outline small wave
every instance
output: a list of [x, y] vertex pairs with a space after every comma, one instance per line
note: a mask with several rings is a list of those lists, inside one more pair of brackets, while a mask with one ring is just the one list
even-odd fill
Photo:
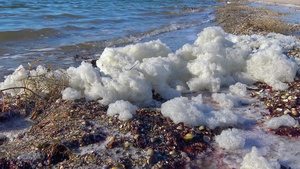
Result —
[[168, 11], [166, 11], [162, 12], [166, 15], [168, 16], [166, 17], [175, 17], [177, 16], [190, 14], [202, 12], [204, 11], [204, 8], [202, 7], [189, 7], [185, 6], [179, 11], [174, 12]]
[[67, 30], [81, 30], [84, 28], [72, 25], [68, 25], [63, 27], [62, 28], [62, 29]]
[[8, 31], [0, 32], [0, 43], [3, 42], [21, 41], [34, 40], [42, 38], [47, 38], [60, 34], [60, 32], [59, 31], [52, 28], [42, 28], [44, 29], [37, 30], [29, 29], [25, 29], [17, 31]]
[[77, 19], [81, 18], [85, 18], [85, 17], [78, 15], [76, 15], [65, 13], [57, 15], [42, 15], [43, 18], [48, 18], [52, 19], [61, 18], [77, 18]]
[[80, 43], [75, 45], [71, 45], [60, 47], [61, 50], [73, 51], [92, 50], [98, 50], [96, 51], [102, 50], [107, 47], [114, 47], [123, 46], [141, 41], [142, 39], [150, 37], [157, 35], [174, 31], [184, 29], [186, 28], [199, 26], [205, 23], [211, 21], [209, 20], [206, 21], [199, 22], [195, 23], [177, 24], [176, 24], [154, 29], [141, 33], [133, 35], [130, 35], [122, 37], [111, 39], [109, 40], [93, 41], [82, 43]]
[[49, 51], [58, 50], [55, 48], [44, 48], [40, 49], [35, 49], [29, 50], [32, 52], [44, 52]]

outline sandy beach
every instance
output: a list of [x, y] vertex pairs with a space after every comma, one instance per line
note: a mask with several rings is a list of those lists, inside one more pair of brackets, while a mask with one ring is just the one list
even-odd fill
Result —
[[269, 3], [282, 4], [288, 4], [300, 6], [300, 1], [298, 0], [250, 0], [248, 1], [255, 2]]
[[[199, 33], [200, 38], [195, 41], [195, 45], [187, 44], [175, 53], [168, 52], [167, 48], [159, 40], [120, 48], [111, 48], [102, 54], [97, 63], [97, 69], [85, 61], [79, 68], [71, 67], [70, 74], [59, 71], [59, 80], [47, 74], [56, 71], [40, 67], [45, 73], [38, 76], [35, 69], [26, 70], [22, 66], [14, 73], [20, 77], [25, 77], [25, 87], [15, 87], [14, 90], [27, 89], [26, 93], [10, 97], [6, 92], [12, 88], [0, 89], [0, 93], [4, 99], [0, 104], [0, 168], [133, 168], [225, 168], [267, 168], [262, 166], [269, 166], [269, 168], [298, 168], [299, 163], [300, 131], [300, 79], [299, 72], [300, 54], [299, 41], [286, 35], [294, 35], [300, 28], [299, 24], [287, 23], [280, 18], [287, 13], [275, 11], [266, 7], [256, 7], [248, 4], [258, 0], [225, 0], [233, 2], [215, 8], [216, 22], [219, 27], [210, 27]], [[170, 86], [167, 81], [159, 81], [178, 75], [193, 79], [181, 84], [192, 84], [190, 88], [194, 88], [196, 92], [185, 93], [185, 96], [165, 99], [162, 92], [169, 90], [168, 95], [175, 93], [173, 88], [158, 88], [154, 90], [156, 86]], [[211, 86], [217, 86], [221, 83], [228, 83], [236, 78], [243, 80], [255, 75], [257, 83], [246, 85], [239, 82], [224, 91], [212, 92]], [[101, 100], [119, 97], [129, 99], [138, 103], [150, 98], [158, 107], [145, 106], [135, 107], [128, 102], [118, 100], [111, 104], [102, 104]], [[300, 5], [300, 0], [261, 0], [260, 2]], [[108, 93], [110, 97], [100, 97], [96, 100], [85, 99], [83, 94], [90, 94], [89, 98], [103, 92]], [[123, 59], [125, 65], [132, 61], [133, 66], [119, 68], [111, 65]], [[280, 78], [285, 76], [294, 78], [282, 84]], [[136, 61], [132, 56], [147, 55]], [[65, 96], [69, 94], [69, 100], [64, 99], [63, 93], [58, 91], [64, 91]], [[179, 84], [175, 78], [176, 88], [183, 89]], [[116, 89], [105, 87], [103, 81]], [[272, 82], [271, 86], [265, 81], [265, 77]], [[284, 46], [287, 50], [284, 54], [280, 45]], [[74, 94], [83, 97], [71, 99]], [[114, 57], [116, 61], [108, 60], [109, 56]], [[201, 91], [195, 87], [204, 86]], [[68, 81], [71, 77], [78, 81]], [[297, 68], [294, 59], [299, 61]], [[140, 78], [136, 75], [145, 72]], [[70, 88], [68, 82], [76, 87]], [[199, 96], [190, 98], [189, 94]], [[99, 72], [100, 68], [108, 72]], [[158, 78], [154, 77], [150, 74], [157, 74]], [[141, 50], [140, 54], [132, 53]], [[275, 89], [279, 86], [286, 89]], [[145, 67], [138, 67], [141, 63]], [[112, 74], [118, 71], [122, 73]], [[88, 90], [92, 88], [100, 90]], [[169, 55], [164, 57], [158, 55]], [[119, 110], [113, 108], [118, 106]], [[215, 71], [219, 66], [220, 70]]]

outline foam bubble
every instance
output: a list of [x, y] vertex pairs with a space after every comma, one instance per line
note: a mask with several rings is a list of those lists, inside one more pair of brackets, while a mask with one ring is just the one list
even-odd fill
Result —
[[244, 147], [245, 143], [245, 138], [242, 137], [237, 134], [240, 132], [238, 129], [232, 128], [234, 129], [223, 130], [221, 134], [216, 136], [215, 139], [219, 146], [226, 149], [240, 149]]
[[138, 108], [130, 103], [130, 102], [122, 100], [119, 100], [114, 103], [109, 104], [108, 110], [107, 111], [107, 115], [112, 116], [119, 114], [118, 119], [124, 121], [126, 121], [132, 118]]
[[[63, 92], [63, 98], [68, 99], [78, 98], [79, 94], [89, 100], [100, 100], [100, 103], [108, 105], [118, 100], [126, 100], [138, 106], [147, 106], [153, 102], [152, 94], [152, 90], [167, 100], [181, 96], [181, 92], [208, 90], [212, 92], [219, 92], [221, 88], [236, 84], [235, 86], [229, 87], [232, 93], [238, 95], [246, 95], [245, 86], [258, 81], [266, 82], [275, 89], [284, 90], [289, 86], [284, 82], [292, 82], [299, 67], [294, 60], [289, 58], [284, 54], [286, 49], [291, 49], [296, 43], [297, 39], [292, 37], [276, 34], [270, 34], [266, 36], [259, 35], [243, 36], [239, 36], [227, 33], [221, 27], [208, 27], [198, 34], [198, 37], [194, 43], [183, 45], [177, 52], [172, 53], [169, 47], [164, 44], [159, 40], [152, 41], [144, 43], [139, 43], [117, 48], [106, 48], [97, 62], [97, 68], [93, 68], [91, 64], [83, 62], [78, 68], [71, 67], [66, 71], [70, 78], [69, 85], [72, 89], [75, 96], [70, 96], [70, 90]], [[19, 67], [14, 73], [6, 78], [4, 82], [0, 84], [0, 88], [19, 86], [24, 86], [23, 81], [19, 78], [26, 79], [28, 76], [36, 74], [34, 71], [27, 72], [23, 67]], [[37, 72], [44, 72], [46, 69], [39, 67]], [[232, 104], [230, 103], [225, 108], [232, 108]], [[235, 103], [235, 99], [229, 99]]]
[[247, 94], [247, 85], [239, 82], [238, 82], [234, 85], [229, 86], [229, 91], [233, 94], [241, 96], [246, 96]]
[[280, 127], [281, 126], [293, 127], [297, 125], [299, 125], [298, 121], [294, 119], [294, 118], [289, 115], [285, 115], [278, 117], [274, 117], [270, 120], [266, 122], [265, 123], [265, 124], [267, 128], [276, 129]]
[[209, 127], [211, 130], [219, 126], [222, 127], [234, 126], [243, 123], [243, 118], [229, 110], [225, 110], [213, 111], [209, 104], [204, 104], [202, 98], [201, 94], [197, 96], [190, 99], [186, 97], [181, 97], [175, 98], [166, 102], [161, 105], [161, 111], [163, 115], [170, 118], [175, 124], [182, 122], [190, 126], [201, 126], [201, 125]]
[[250, 169], [254, 168], [269, 169], [280, 169], [280, 164], [276, 161], [269, 161], [260, 154], [260, 153], [254, 145], [250, 153], [246, 154], [241, 165], [241, 169]]

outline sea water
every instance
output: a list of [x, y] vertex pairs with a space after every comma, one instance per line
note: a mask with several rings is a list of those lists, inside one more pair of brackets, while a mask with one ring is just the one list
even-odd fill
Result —
[[41, 0], [0, 0], [0, 80], [3, 81], [5, 75], [9, 74], [21, 64], [25, 65], [38, 59], [42, 59], [46, 64], [50, 64], [66, 68], [67, 67], [77, 65], [72, 56], [77, 55], [88, 57], [92, 57], [96, 54], [99, 54], [105, 47], [112, 46], [121, 46], [142, 41], [147, 41], [151, 39], [160, 39], [165, 43], [169, 43], [174, 50], [189, 42], [193, 42], [196, 38], [196, 34], [202, 30], [206, 22], [211, 26], [214, 18], [213, 7], [219, 4], [214, 0], [122, 0], [91, 0], [87, 1], [81, 0], [49, 0], [45, 1]]
[[[150, 25], [140, 24], [143, 30], [139, 32], [139, 26], [133, 26], [135, 31], [125, 33], [121, 36], [112, 35], [107, 39], [81, 41], [63, 44], [59, 40], [59, 34], [51, 37], [48, 28], [33, 29], [38, 32], [47, 32], [47, 38], [39, 38], [32, 40], [20, 40], [0, 42], [7, 45], [1, 48], [13, 47], [14, 44], [26, 44], [24, 54], [21, 47], [20, 52], [13, 55], [5, 54], [1, 61], [1, 66], [7, 66], [2, 61], [6, 59], [14, 64], [17, 59], [25, 62], [36, 57], [52, 58], [53, 63], [61, 64], [58, 58], [65, 62], [70, 61], [66, 73], [71, 77], [69, 87], [62, 92], [63, 98], [72, 100], [82, 97], [90, 99], [97, 99], [102, 98], [101, 103], [109, 105], [128, 112], [119, 112], [119, 120], [128, 120], [134, 116], [135, 105], [149, 106], [152, 101], [152, 88], [163, 97], [170, 100], [157, 106], [163, 115], [170, 118], [174, 123], [183, 122], [187, 125], [194, 126], [202, 125], [212, 129], [218, 126], [226, 128], [230, 126], [235, 128], [225, 130], [211, 142], [214, 151], [208, 151], [196, 157], [201, 164], [193, 164], [200, 168], [244, 168], [257, 166], [253, 168], [280, 168], [280, 165], [293, 168], [300, 168], [299, 153], [300, 142], [299, 138], [293, 138], [277, 136], [268, 131], [268, 127], [286, 124], [286, 122], [299, 127], [299, 122], [288, 120], [291, 118], [268, 120], [264, 118], [269, 113], [265, 106], [258, 101], [249, 97], [250, 93], [245, 87], [255, 81], [260, 80], [270, 85], [275, 89], [283, 90], [288, 87], [282, 82], [292, 81], [299, 70], [299, 61], [287, 57], [284, 53], [294, 46], [299, 47], [300, 42], [296, 38], [272, 33], [266, 36], [257, 35], [245, 36], [238, 36], [227, 33], [219, 27], [209, 27], [201, 30], [206, 20], [196, 19], [195, 23], [185, 23], [186, 18], [192, 20], [206, 12], [207, 16], [211, 16], [212, 7], [209, 2], [203, 12], [192, 0], [186, 4], [181, 1], [175, 7], [167, 8], [171, 3], [166, 3], [164, 7], [172, 12], [167, 14], [167, 18], [159, 17], [151, 21], [155, 23], [161, 20], [160, 26], [154, 28]], [[23, 81], [29, 76], [49, 73], [45, 67], [41, 66], [30, 72], [19, 66], [12, 75], [7, 77], [5, 81], [0, 84], [0, 89], [23, 85]], [[0, 125], [0, 134], [13, 142], [18, 132], [25, 132], [32, 124], [27, 119], [22, 119], [14, 125], [9, 121]], [[72, 66], [75, 62], [65, 58], [73, 52], [92, 54], [102, 50], [105, 45], [111, 47], [104, 49], [101, 57], [97, 61], [97, 68], [83, 61], [80, 66]], [[93, 151], [97, 151], [105, 146], [106, 142], [98, 146], [94, 145], [80, 148], [81, 154]], [[165, 16], [165, 11], [161, 12], [153, 12], [161, 16]], [[51, 39], [57, 39], [56, 43], [51, 46]], [[89, 31], [80, 36], [88, 38]], [[24, 29], [19, 32], [33, 31], [32, 29]], [[258, 107], [247, 106], [251, 103], [255, 103]], [[107, 114], [114, 113], [116, 110], [110, 109]], [[204, 90], [208, 90], [210, 94], [206, 95]], [[188, 97], [186, 93], [196, 96]], [[27, 125], [19, 127], [22, 122]], [[57, 14], [61, 16], [71, 16], [63, 14]], [[56, 31], [60, 28], [50, 28]], [[29, 45], [36, 41], [36, 45]], [[13, 39], [13, 35], [7, 39]], [[208, 19], [207, 24], [212, 20]]]

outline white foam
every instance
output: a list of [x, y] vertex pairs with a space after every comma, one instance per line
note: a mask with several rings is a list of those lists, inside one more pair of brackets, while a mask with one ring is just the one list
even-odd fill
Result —
[[33, 91], [37, 91], [36, 86], [40, 86], [39, 90], [42, 89], [39, 93], [41, 97], [45, 96], [50, 91], [46, 90], [48, 89], [47, 84], [43, 81], [34, 81], [34, 84], [29, 82], [29, 77], [33, 77], [34, 78], [40, 76], [44, 76], [50, 78], [54, 78], [58, 80], [59, 81], [66, 76], [65, 74], [65, 70], [58, 70], [50, 72], [48, 72], [46, 67], [39, 65], [35, 69], [29, 70], [25, 69], [21, 64], [12, 74], [5, 77], [5, 81], [0, 83], [0, 89], [5, 89], [14, 88], [9, 90], [5, 90], [5, 92], [7, 92], [11, 94], [12, 95], [22, 94], [25, 90], [21, 87], [25, 87]]
[[190, 126], [201, 126], [201, 125], [209, 127], [211, 130], [219, 126], [222, 127], [230, 126], [234, 126], [243, 123], [243, 119], [229, 110], [225, 110], [213, 111], [209, 104], [204, 104], [202, 98], [202, 94], [191, 98], [190, 100], [186, 97], [181, 97], [175, 98], [166, 102], [161, 105], [161, 111], [163, 115], [170, 118], [175, 124], [182, 122]]
[[219, 146], [226, 149], [240, 149], [244, 147], [245, 143], [245, 138], [242, 137], [237, 134], [240, 132], [238, 129], [232, 128], [234, 129], [223, 130], [221, 134], [216, 136], [215, 139]]
[[267, 128], [276, 129], [280, 127], [281, 126], [293, 127], [299, 125], [298, 121], [294, 119], [294, 118], [289, 115], [285, 115], [278, 117], [274, 117], [270, 120], [266, 122], [265, 123], [265, 124]]
[[[241, 168], [241, 164], [242, 165], [246, 166], [251, 164], [250, 156], [247, 160], [243, 162], [246, 164], [242, 164], [244, 158], [246, 154], [250, 154], [252, 147], [256, 147], [258, 149], [259, 155], [254, 155], [255, 153], [251, 155], [253, 159], [257, 157], [263, 157], [267, 163], [271, 164], [278, 163], [288, 168], [298, 168], [300, 165], [299, 157], [299, 153], [300, 143], [299, 138], [284, 137], [270, 133], [267, 129], [261, 127], [260, 123], [254, 124], [248, 129], [239, 130], [233, 134], [235, 137], [239, 137], [244, 138], [245, 142], [244, 146], [237, 149], [220, 149], [218, 144], [214, 146], [217, 154], [211, 156], [218, 156], [222, 155], [222, 161], [228, 164], [228, 168]], [[254, 111], [249, 111], [250, 114], [257, 113]], [[232, 144], [227, 146], [233, 146]], [[258, 122], [260, 121], [258, 118]], [[257, 168], [261, 168], [261, 166]]]
[[212, 96], [213, 100], [217, 102], [218, 102], [220, 107], [229, 109], [239, 105], [238, 100], [237, 98], [230, 94], [220, 93], [213, 93]]
[[[109, 105], [108, 114], [113, 115], [119, 114], [120, 120], [130, 120], [137, 108], [133, 105], [142, 106], [148, 106], [154, 102], [152, 90], [169, 101], [161, 104], [161, 111], [163, 115], [169, 118], [175, 123], [182, 122], [189, 126], [206, 126], [211, 129], [239, 126], [240, 130], [225, 131], [219, 136], [219, 145], [226, 149], [221, 149], [217, 145], [216, 150], [220, 151], [224, 157], [223, 161], [233, 168], [247, 167], [254, 160], [258, 159], [260, 166], [277, 167], [276, 161], [281, 164], [293, 168], [300, 166], [299, 157], [299, 149], [300, 145], [299, 138], [287, 138], [270, 134], [263, 124], [263, 116], [267, 113], [265, 107], [242, 107], [240, 103], [245, 101], [243, 97], [247, 97], [246, 86], [258, 81], [267, 83], [275, 89], [283, 90], [287, 88], [286, 82], [292, 82], [299, 67], [293, 59], [287, 57], [284, 53], [299, 42], [296, 38], [272, 33], [265, 36], [260, 35], [242, 36], [233, 35], [225, 32], [219, 27], [209, 27], [200, 32], [194, 44], [185, 44], [178, 50], [172, 53], [168, 47], [159, 40], [116, 48], [106, 48], [97, 62], [97, 68], [93, 67], [90, 63], [82, 62], [79, 67], [71, 67], [65, 71], [57, 72], [47, 72], [45, 68], [41, 66], [34, 70], [28, 71], [22, 65], [16, 69], [13, 74], [6, 77], [4, 82], [0, 83], [0, 89], [12, 87], [22, 87], [29, 76], [52, 73], [59, 79], [61, 73], [65, 73], [70, 77], [68, 88], [62, 91], [63, 99], [75, 99], [83, 97], [92, 100], [99, 100], [101, 104]], [[289, 117], [285, 116], [265, 123], [267, 127], [277, 128], [278, 126], [285, 125], [293, 126], [296, 122]], [[204, 102], [201, 94], [193, 98], [181, 97], [181, 93], [201, 93], [204, 89], [213, 92], [212, 97], [206, 98]], [[221, 141], [228, 137], [233, 139], [227, 146], [221, 144], [229, 140]], [[220, 105], [212, 107], [209, 103], [212, 99]], [[19, 94], [22, 90], [10, 90], [10, 94]], [[249, 152], [253, 146], [257, 147], [258, 151]], [[230, 91], [228, 95], [228, 85]], [[243, 147], [243, 139], [245, 142]]]
[[127, 120], [131, 119], [136, 112], [137, 108], [138, 110], [137, 106], [132, 105], [130, 102], [121, 100], [119, 100], [114, 103], [109, 104], [108, 110], [107, 111], [107, 115], [112, 116], [119, 114], [118, 119], [123, 121], [127, 121]]
[[[0, 83], [0, 89], [5, 89], [13, 87], [23, 87], [24, 85], [24, 81], [25, 81], [27, 77], [28, 79], [29, 71], [25, 69], [21, 64], [13, 73], [14, 74], [9, 75], [5, 77], [5, 81]], [[5, 91], [12, 94], [13, 95], [20, 93], [21, 90], [19, 89], [14, 89], [16, 90], [11, 90]]]
[[241, 96], [246, 96], [247, 94], [247, 85], [239, 82], [238, 82], [234, 85], [229, 86], [229, 91], [233, 94]]
[[[74, 96], [70, 96], [71, 89], [67, 89], [69, 92], [63, 92], [63, 99], [71, 99], [78, 98], [80, 93], [81, 97], [85, 97], [88, 99], [100, 99], [100, 103], [108, 105], [118, 100], [126, 100], [138, 106], [148, 106], [152, 101], [152, 89], [159, 94], [165, 99], [170, 99], [180, 96], [182, 92], [207, 90], [214, 92], [219, 92], [221, 87], [227, 87], [237, 83], [236, 87], [231, 87], [232, 94], [245, 95], [245, 87], [239, 83], [248, 85], [258, 80], [269, 84], [275, 89], [286, 89], [288, 85], [283, 82], [292, 82], [298, 69], [296, 62], [284, 55], [284, 51], [293, 47], [298, 39], [278, 34], [242, 36], [233, 35], [225, 32], [219, 27], [207, 27], [198, 36], [194, 44], [186, 44], [174, 53], [164, 44], [159, 40], [142, 43], [116, 48], [106, 48], [97, 62], [97, 68], [93, 68], [90, 64], [83, 62], [78, 68], [72, 67], [66, 71], [70, 77], [70, 86], [73, 90]], [[5, 82], [0, 84], [0, 88], [5, 87], [22, 85], [12, 81], [20, 76], [20, 73], [15, 72], [13, 76], [6, 78]], [[24, 70], [23, 75], [28, 77], [28, 72]]]
[[280, 169], [280, 165], [277, 161], [273, 161], [269, 162], [267, 159], [262, 156], [255, 146], [252, 149], [252, 151], [250, 153], [246, 154], [241, 165], [241, 169], [259, 169], [257, 168], [266, 169]]
[[68, 87], [66, 89], [61, 92], [62, 96], [62, 99], [66, 99], [71, 100], [80, 99], [82, 95], [81, 96], [81, 92], [75, 89]]
[[29, 118], [18, 117], [14, 117], [8, 121], [1, 123], [0, 124], [0, 135], [5, 135], [3, 136], [7, 137], [8, 141], [13, 141], [19, 136], [30, 130], [31, 126], [35, 125], [34, 124]]
[[298, 68], [297, 64], [293, 61], [289, 59], [284, 55], [282, 54], [283, 52], [281, 47], [277, 45], [273, 45], [271, 46], [263, 49], [251, 55], [251, 59], [247, 61], [247, 72], [252, 76], [258, 81], [262, 81], [267, 83], [272, 86], [275, 90], [284, 90], [288, 88], [288, 85], [282, 82], [293, 82]]
[[41, 52], [50, 51], [57, 50], [57, 48], [43, 48], [39, 49], [32, 49], [29, 51], [34, 52]]

